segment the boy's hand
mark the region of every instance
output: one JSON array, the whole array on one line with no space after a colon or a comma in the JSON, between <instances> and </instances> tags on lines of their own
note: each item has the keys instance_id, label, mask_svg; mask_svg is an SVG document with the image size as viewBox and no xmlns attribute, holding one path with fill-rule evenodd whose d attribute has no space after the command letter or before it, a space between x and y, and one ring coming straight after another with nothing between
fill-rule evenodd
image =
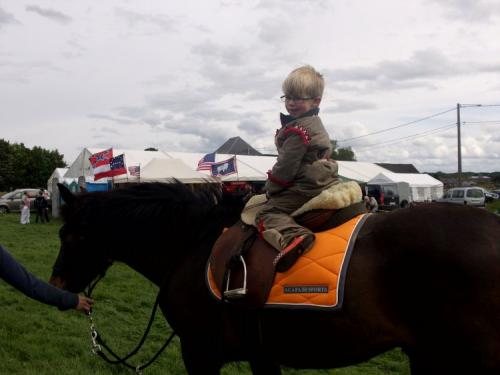
<instances>
[{"instance_id":1,"label":"boy's hand","mask_svg":"<svg viewBox=\"0 0 500 375\"><path fill-rule=\"evenodd\" d=\"M93 300L87 297L79 295L79 299L78 304L75 308L76 308L76 310L82 311L89 312L94 302Z\"/></svg>"}]
</instances>

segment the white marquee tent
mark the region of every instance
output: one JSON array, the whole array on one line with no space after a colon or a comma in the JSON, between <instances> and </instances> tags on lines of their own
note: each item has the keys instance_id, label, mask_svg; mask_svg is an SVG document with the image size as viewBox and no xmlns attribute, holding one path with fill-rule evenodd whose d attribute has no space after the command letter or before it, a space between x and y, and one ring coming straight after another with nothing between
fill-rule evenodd
<instances>
[{"instance_id":1,"label":"white marquee tent","mask_svg":"<svg viewBox=\"0 0 500 375\"><path fill-rule=\"evenodd\" d=\"M116 156L121 154L125 155L124 159L127 167L132 166L140 166L142 168L153 159L167 159L170 157L160 151L124 150L126 149L113 149L113 155ZM85 148L81 152L70 166L64 177L69 178L77 178L81 176L88 177L92 177L93 173L89 159L91 155L104 150L101 149ZM126 180L131 177L129 172L127 170L127 175L121 176L120 180ZM118 177L115 177L115 181L119 181Z\"/></svg>"},{"instance_id":2,"label":"white marquee tent","mask_svg":"<svg viewBox=\"0 0 500 375\"><path fill-rule=\"evenodd\" d=\"M204 153L171 152L113 149L114 156L124 153L126 166L140 166L141 172L140 181L150 181L157 180L166 181L172 178L194 182L205 182L210 178L210 171L196 171L199 160L203 158ZM402 174L394 173L374 163L347 161L338 161L339 171L339 176L344 179L367 183L372 180L378 175L383 174L387 180L408 182L414 188L413 193L418 200L434 199L442 195L443 183L425 174ZM237 173L221 177L217 177L216 181L265 181L267 177L267 171L271 169L276 161L276 156L264 156L236 155ZM90 148L85 148L71 165L65 174L64 178L77 178L84 175L87 181L92 180L92 170L89 160L90 155L103 150ZM113 177L116 183L131 182L138 182L139 178L133 176L127 171L126 175ZM229 154L215 154L215 162L220 162L231 158L235 155Z\"/></svg>"},{"instance_id":3,"label":"white marquee tent","mask_svg":"<svg viewBox=\"0 0 500 375\"><path fill-rule=\"evenodd\" d=\"M140 177L128 177L127 182L171 182L174 178L184 183L201 183L214 181L215 179L210 176L195 171L179 159L172 159L154 158L142 168L141 167ZM120 181L117 176L117 181L119 184Z\"/></svg>"},{"instance_id":4,"label":"white marquee tent","mask_svg":"<svg viewBox=\"0 0 500 375\"><path fill-rule=\"evenodd\" d=\"M443 193L443 183L440 181L427 174L407 174L388 172L384 172L378 174L367 183L370 184L384 184L402 182L408 183L411 191L412 200L416 202L432 201L442 197Z\"/></svg>"},{"instance_id":5,"label":"white marquee tent","mask_svg":"<svg viewBox=\"0 0 500 375\"><path fill-rule=\"evenodd\" d=\"M236 155L236 162L237 172L220 178L221 181L265 181L267 178L267 171L270 170L276 161L276 157L243 155ZM205 154L201 153L169 152L165 153L171 157L180 159L195 171L199 161L203 158ZM215 162L220 162L231 158L235 156L232 154L215 154ZM210 171L203 170L199 172L210 176Z\"/></svg>"},{"instance_id":6,"label":"white marquee tent","mask_svg":"<svg viewBox=\"0 0 500 375\"><path fill-rule=\"evenodd\" d=\"M338 171L339 176L344 179L353 180L366 183L367 182L378 174L383 173L389 172L388 170L376 164L372 163L365 162L345 161L337 161L339 170Z\"/></svg>"},{"instance_id":7,"label":"white marquee tent","mask_svg":"<svg viewBox=\"0 0 500 375\"><path fill-rule=\"evenodd\" d=\"M53 185L52 181L55 179L60 182L63 180L64 176L68 170L68 168L55 168L53 172L49 178L47 182L47 189L52 195Z\"/></svg>"}]
</instances>

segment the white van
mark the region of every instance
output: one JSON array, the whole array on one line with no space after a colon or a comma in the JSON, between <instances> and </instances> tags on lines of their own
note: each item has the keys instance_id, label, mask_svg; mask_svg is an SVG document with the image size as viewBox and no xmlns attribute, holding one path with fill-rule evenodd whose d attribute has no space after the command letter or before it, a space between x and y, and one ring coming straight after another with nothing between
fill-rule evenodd
<instances>
[{"instance_id":1,"label":"white van","mask_svg":"<svg viewBox=\"0 0 500 375\"><path fill-rule=\"evenodd\" d=\"M445 193L441 199L438 199L438 202L447 202L467 205L478 206L485 206L485 197L484 192L481 188L475 187L462 187L460 188L453 188L449 190Z\"/></svg>"}]
</instances>

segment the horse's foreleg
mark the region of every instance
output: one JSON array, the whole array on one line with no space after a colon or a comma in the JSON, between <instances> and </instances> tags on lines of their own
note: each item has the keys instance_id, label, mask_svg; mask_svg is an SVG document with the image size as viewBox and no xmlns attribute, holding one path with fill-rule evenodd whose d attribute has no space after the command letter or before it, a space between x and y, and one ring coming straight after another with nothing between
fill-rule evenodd
<instances>
[{"instance_id":1,"label":"horse's foreleg","mask_svg":"<svg viewBox=\"0 0 500 375\"><path fill-rule=\"evenodd\" d=\"M219 375L222 365L222 363L218 357L208 348L210 347L187 343L184 340L181 345L182 355L184 364L189 375Z\"/></svg>"},{"instance_id":2,"label":"horse's foreleg","mask_svg":"<svg viewBox=\"0 0 500 375\"><path fill-rule=\"evenodd\" d=\"M268 360L263 358L256 358L258 359L253 359L249 361L252 372L253 375L281 375L281 369L279 365Z\"/></svg>"}]
</instances>

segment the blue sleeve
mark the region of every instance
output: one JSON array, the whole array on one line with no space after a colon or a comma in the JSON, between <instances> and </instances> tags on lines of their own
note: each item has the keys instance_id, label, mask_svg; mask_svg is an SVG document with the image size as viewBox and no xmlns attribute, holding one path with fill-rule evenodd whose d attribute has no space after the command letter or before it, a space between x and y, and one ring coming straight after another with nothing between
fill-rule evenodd
<instances>
[{"instance_id":1,"label":"blue sleeve","mask_svg":"<svg viewBox=\"0 0 500 375\"><path fill-rule=\"evenodd\" d=\"M18 262L0 245L0 278L4 279L9 284L20 291L27 296L31 298L46 304L59 307L61 310L65 310L76 307L78 303L78 295L63 290L49 284L37 278L31 274Z\"/></svg>"}]
</instances>

